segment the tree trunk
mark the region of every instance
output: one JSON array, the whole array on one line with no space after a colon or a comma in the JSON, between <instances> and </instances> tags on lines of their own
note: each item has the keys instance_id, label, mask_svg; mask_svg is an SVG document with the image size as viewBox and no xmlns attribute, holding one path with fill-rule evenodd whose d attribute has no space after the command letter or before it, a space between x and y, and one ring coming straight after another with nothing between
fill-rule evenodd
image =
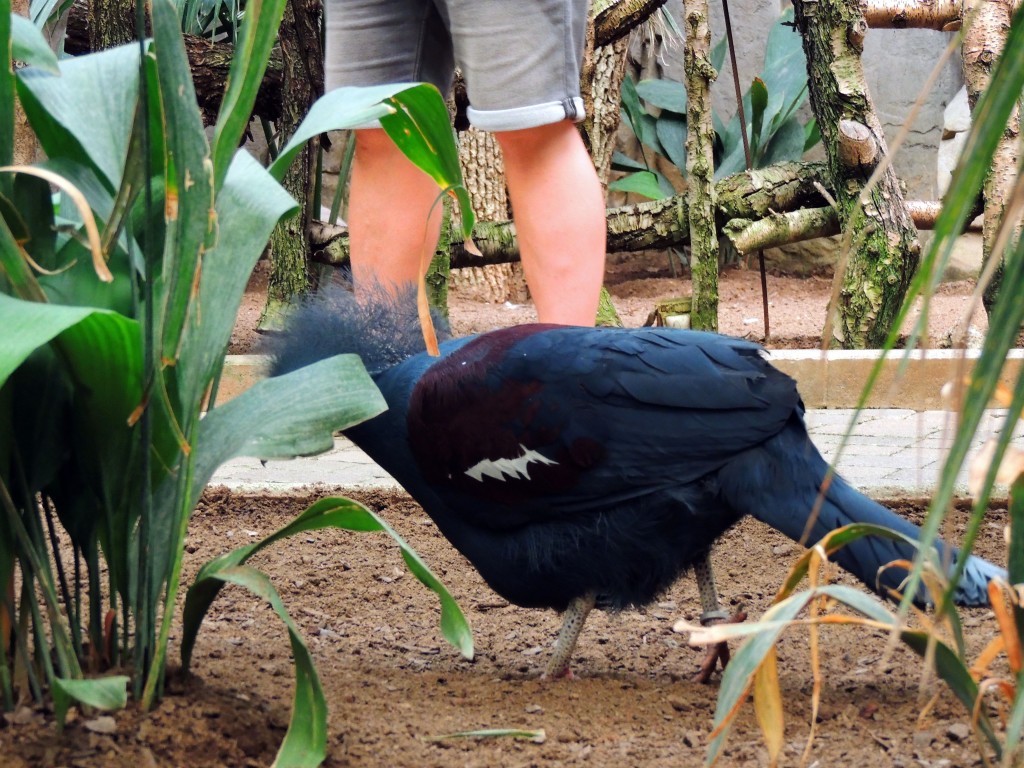
<instances>
[{"instance_id":1,"label":"tree trunk","mask_svg":"<svg viewBox=\"0 0 1024 768\"><path fill-rule=\"evenodd\" d=\"M228 42L213 42L206 37L183 35L199 105L203 112L204 121L209 125L214 123L223 95L230 65L234 52L234 45ZM281 90L283 74L283 67L280 49L274 48L254 104L253 114L272 121L278 120L281 115ZM92 51L91 34L92 26L89 21L89 9L85 0L78 0L70 8L64 41L64 51L73 56L84 55Z\"/></svg>"},{"instance_id":2,"label":"tree trunk","mask_svg":"<svg viewBox=\"0 0 1024 768\"><path fill-rule=\"evenodd\" d=\"M884 340L901 305L918 260L920 245L895 174L890 165L869 190L864 189L869 178L887 153L883 131L874 111L865 83L860 57L866 26L857 3L846 0L796 0L795 17L808 61L810 100L821 131L841 225L852 245L847 268L835 278L842 281L837 307L831 309L838 316L832 331L832 345L847 348L878 347Z\"/></svg>"},{"instance_id":3,"label":"tree trunk","mask_svg":"<svg viewBox=\"0 0 1024 768\"><path fill-rule=\"evenodd\" d=\"M131 42L135 39L135 0L89 0L89 18L88 25L90 50L96 52Z\"/></svg>"},{"instance_id":4,"label":"tree trunk","mask_svg":"<svg viewBox=\"0 0 1024 768\"><path fill-rule=\"evenodd\" d=\"M305 293L309 286L306 257L309 250L308 236L313 172L319 145L317 138L306 143L285 174L282 185L300 205L298 214L279 223L270 238L271 262L268 291L268 302L260 321L262 328L273 327L279 320L279 311L296 296ZM282 146L294 132L314 102L323 92L323 52L320 35L322 7L316 0L288 0L279 32L283 61L282 116L277 125L277 142Z\"/></svg>"},{"instance_id":5,"label":"tree trunk","mask_svg":"<svg viewBox=\"0 0 1024 768\"><path fill-rule=\"evenodd\" d=\"M492 134L470 128L460 133L459 154L463 176L474 210L480 222L497 222L507 220L510 214L502 155ZM450 275L452 288L461 296L479 301L501 303L506 301L521 302L528 296L521 264L510 262L471 266L455 270Z\"/></svg>"},{"instance_id":6,"label":"tree trunk","mask_svg":"<svg viewBox=\"0 0 1024 768\"><path fill-rule=\"evenodd\" d=\"M984 290L983 301L986 310L990 315L1002 282L1003 264L1002 254L993 254L993 249L1015 181L1020 157L1020 110L1018 101L996 150L991 167L983 185L984 211L982 239L983 247L983 265L993 258L998 259L992 279ZM966 32L962 50L965 81L967 86L969 103L973 112L978 99L990 83L992 66L1002 53L1015 5L1013 0L970 0L966 3L965 18L974 15L974 21Z\"/></svg>"},{"instance_id":7,"label":"tree trunk","mask_svg":"<svg viewBox=\"0 0 1024 768\"><path fill-rule=\"evenodd\" d=\"M711 35L708 19L709 9L707 0L689 0L685 9L684 69L687 98L687 124L686 153L688 219L689 223L692 285L691 325L694 329L716 331L718 327L718 244L716 227L713 147L714 141L710 84L717 74L710 61Z\"/></svg>"}]
</instances>

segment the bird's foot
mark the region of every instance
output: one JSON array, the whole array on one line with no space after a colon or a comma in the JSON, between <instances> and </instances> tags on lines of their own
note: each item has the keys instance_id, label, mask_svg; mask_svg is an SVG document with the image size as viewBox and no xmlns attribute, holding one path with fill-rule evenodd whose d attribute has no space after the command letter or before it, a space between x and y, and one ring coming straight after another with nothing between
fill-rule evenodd
<instances>
[{"instance_id":1,"label":"bird's foot","mask_svg":"<svg viewBox=\"0 0 1024 768\"><path fill-rule=\"evenodd\" d=\"M549 667L541 676L540 680L573 680L577 679L571 668L567 665L553 669Z\"/></svg>"},{"instance_id":2,"label":"bird's foot","mask_svg":"<svg viewBox=\"0 0 1024 768\"><path fill-rule=\"evenodd\" d=\"M731 658L728 643L724 641L711 645L698 671L692 678L695 682L705 684L709 683L719 662L723 671ZM740 623L746 620L747 615L744 610L740 609L730 616L724 612L717 612L713 615L705 615L701 617L701 624L706 626L724 623Z\"/></svg>"}]
</instances>

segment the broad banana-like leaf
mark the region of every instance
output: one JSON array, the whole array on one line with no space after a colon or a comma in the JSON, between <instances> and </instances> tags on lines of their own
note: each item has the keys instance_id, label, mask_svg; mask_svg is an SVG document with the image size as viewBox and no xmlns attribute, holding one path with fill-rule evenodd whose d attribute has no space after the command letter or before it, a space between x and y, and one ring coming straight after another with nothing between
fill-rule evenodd
<instances>
[{"instance_id":1,"label":"broad banana-like leaf","mask_svg":"<svg viewBox=\"0 0 1024 768\"><path fill-rule=\"evenodd\" d=\"M60 76L34 66L21 70L18 76L18 94L35 133L48 157L86 157L111 191L117 190L122 175L137 102L139 65L138 45L132 44L109 49L97 54L67 59L60 64Z\"/></svg>"}]
</instances>

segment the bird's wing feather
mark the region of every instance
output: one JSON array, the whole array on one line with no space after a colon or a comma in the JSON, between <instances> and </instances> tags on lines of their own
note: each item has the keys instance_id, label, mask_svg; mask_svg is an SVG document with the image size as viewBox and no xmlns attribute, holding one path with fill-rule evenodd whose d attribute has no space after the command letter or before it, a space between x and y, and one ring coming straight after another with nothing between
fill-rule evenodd
<instances>
[{"instance_id":1,"label":"bird's wing feather","mask_svg":"<svg viewBox=\"0 0 1024 768\"><path fill-rule=\"evenodd\" d=\"M411 391L407 420L410 448L424 481L452 510L481 524L501 528L568 514L596 512L701 478L740 452L776 434L800 403L793 381L767 364L758 345L716 335L659 329L612 330L542 326L521 326L483 335L454 348L426 370Z\"/></svg>"}]
</instances>

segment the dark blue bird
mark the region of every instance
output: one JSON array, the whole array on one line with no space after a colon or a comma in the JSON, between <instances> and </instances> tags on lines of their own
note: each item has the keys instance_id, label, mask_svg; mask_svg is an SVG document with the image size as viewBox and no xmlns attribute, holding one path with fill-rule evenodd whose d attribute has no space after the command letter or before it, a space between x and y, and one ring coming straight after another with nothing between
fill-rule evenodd
<instances>
[{"instance_id":1,"label":"dark blue bird","mask_svg":"<svg viewBox=\"0 0 1024 768\"><path fill-rule=\"evenodd\" d=\"M592 606L618 609L650 603L689 567L696 568L705 615L719 617L707 555L716 539L747 514L800 542L829 467L808 437L795 381L771 366L757 344L713 334L656 328L620 329L525 325L443 342L439 359L425 354L413 300L361 302L338 296L297 310L275 356L274 373L284 373L335 353L359 353L390 407L386 413L346 431L346 435L386 470L420 503L442 532L500 596L517 605L566 611L565 625L547 674L564 675L580 628ZM854 522L875 523L916 538L919 529L834 476L806 540L813 543L833 529ZM883 565L915 556L909 546L871 537L837 551L833 559L873 590L898 589L906 571ZM954 597L960 605L987 605L987 581L1003 571L972 556Z\"/></svg>"}]
</instances>

